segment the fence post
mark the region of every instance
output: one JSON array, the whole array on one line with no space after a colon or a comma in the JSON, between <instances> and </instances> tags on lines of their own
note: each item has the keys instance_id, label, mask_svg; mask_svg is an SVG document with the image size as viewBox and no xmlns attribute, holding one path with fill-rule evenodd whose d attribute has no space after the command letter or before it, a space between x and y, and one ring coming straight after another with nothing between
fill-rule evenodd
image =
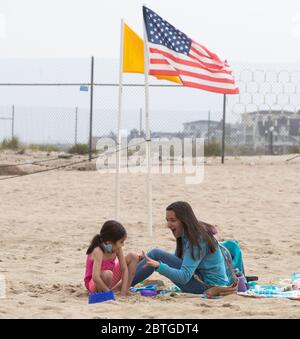
<instances>
[{"instance_id":1,"label":"fence post","mask_svg":"<svg viewBox=\"0 0 300 339\"><path fill-rule=\"evenodd\" d=\"M14 137L14 129L15 115L15 107L16 106L12 105L12 119L11 117L12 125L12 140Z\"/></svg>"},{"instance_id":2,"label":"fence post","mask_svg":"<svg viewBox=\"0 0 300 339\"><path fill-rule=\"evenodd\" d=\"M77 141L78 125L78 106L76 106L75 111L75 145L77 145Z\"/></svg>"},{"instance_id":3,"label":"fence post","mask_svg":"<svg viewBox=\"0 0 300 339\"><path fill-rule=\"evenodd\" d=\"M211 113L212 112L208 111L208 124L207 139L207 143L210 144L210 127Z\"/></svg>"},{"instance_id":4,"label":"fence post","mask_svg":"<svg viewBox=\"0 0 300 339\"><path fill-rule=\"evenodd\" d=\"M272 126L269 131L270 144L269 145L270 151L270 155L271 155L275 154L273 152L273 135L274 127Z\"/></svg>"},{"instance_id":5,"label":"fence post","mask_svg":"<svg viewBox=\"0 0 300 339\"><path fill-rule=\"evenodd\" d=\"M143 128L142 127L142 118L143 110L144 109L140 108L140 114L139 121L140 119L139 123L140 122L139 131L139 135L141 138Z\"/></svg>"},{"instance_id":6,"label":"fence post","mask_svg":"<svg viewBox=\"0 0 300 339\"><path fill-rule=\"evenodd\" d=\"M223 101L223 115L222 138L222 164L224 164L225 152L225 142L226 124L226 94L224 94Z\"/></svg>"},{"instance_id":7,"label":"fence post","mask_svg":"<svg viewBox=\"0 0 300 339\"><path fill-rule=\"evenodd\" d=\"M92 142L93 124L93 98L94 80L94 56L92 56L91 61L91 79L90 90L91 88L90 97L90 119L89 138L89 161L93 160L92 159Z\"/></svg>"}]
</instances>

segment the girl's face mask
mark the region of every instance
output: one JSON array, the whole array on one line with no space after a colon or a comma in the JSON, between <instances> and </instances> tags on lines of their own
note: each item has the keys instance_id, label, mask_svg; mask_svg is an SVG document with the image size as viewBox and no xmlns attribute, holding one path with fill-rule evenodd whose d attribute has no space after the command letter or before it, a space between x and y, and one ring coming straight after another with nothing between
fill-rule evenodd
<instances>
[{"instance_id":1,"label":"girl's face mask","mask_svg":"<svg viewBox=\"0 0 300 339\"><path fill-rule=\"evenodd\" d=\"M112 253L113 249L113 245L110 243L111 244L107 244L103 243L103 247L104 245L105 252L110 253Z\"/></svg>"}]
</instances>

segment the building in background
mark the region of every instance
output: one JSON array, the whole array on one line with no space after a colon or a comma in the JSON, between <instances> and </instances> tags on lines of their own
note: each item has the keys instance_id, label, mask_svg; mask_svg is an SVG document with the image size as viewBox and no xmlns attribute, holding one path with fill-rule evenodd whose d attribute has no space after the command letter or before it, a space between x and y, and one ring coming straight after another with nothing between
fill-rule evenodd
<instances>
[{"instance_id":1,"label":"building in background","mask_svg":"<svg viewBox=\"0 0 300 339\"><path fill-rule=\"evenodd\" d=\"M288 152L289 148L296 146L296 147L300 147L300 111L296 113L294 112L281 110L283 111L262 111L246 113L242 114L242 119L240 127L241 142L245 145L251 147L255 150L259 148L269 148L271 142L274 153L284 153Z\"/></svg>"},{"instance_id":2,"label":"building in background","mask_svg":"<svg viewBox=\"0 0 300 339\"><path fill-rule=\"evenodd\" d=\"M222 121L206 120L198 120L195 121L183 123L183 134L185 137L204 138L206 143L210 143L219 142L222 138ZM232 129L232 125L226 122L226 132L227 140L230 140L231 131Z\"/></svg>"}]
</instances>

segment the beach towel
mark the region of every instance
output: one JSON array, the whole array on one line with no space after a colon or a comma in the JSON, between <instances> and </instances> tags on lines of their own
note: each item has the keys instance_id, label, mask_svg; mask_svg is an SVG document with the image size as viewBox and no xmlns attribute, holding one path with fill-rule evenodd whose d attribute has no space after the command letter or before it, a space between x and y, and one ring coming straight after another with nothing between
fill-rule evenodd
<instances>
[{"instance_id":1,"label":"beach towel","mask_svg":"<svg viewBox=\"0 0 300 339\"><path fill-rule=\"evenodd\" d=\"M283 292L280 288L271 290L270 287L266 286L256 286L256 288L255 289L251 289L245 292L238 292L237 294L244 297L259 298L285 298L287 299L300 301L300 292L299 290L289 291Z\"/></svg>"},{"instance_id":2,"label":"beach towel","mask_svg":"<svg viewBox=\"0 0 300 339\"><path fill-rule=\"evenodd\" d=\"M260 298L283 298L300 301L300 285L295 284L300 277L297 273L293 273L290 279L281 280L278 285L261 286L254 283L248 291L237 294L245 297Z\"/></svg>"}]
</instances>

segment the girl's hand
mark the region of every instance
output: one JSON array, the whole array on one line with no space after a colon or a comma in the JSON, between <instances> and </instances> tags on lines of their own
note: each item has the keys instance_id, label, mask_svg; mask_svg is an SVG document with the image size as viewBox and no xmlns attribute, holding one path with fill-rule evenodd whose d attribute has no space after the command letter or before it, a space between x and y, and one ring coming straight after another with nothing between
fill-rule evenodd
<instances>
[{"instance_id":1,"label":"girl's hand","mask_svg":"<svg viewBox=\"0 0 300 339\"><path fill-rule=\"evenodd\" d=\"M150 266L156 269L157 268L160 266L160 262L154 260L149 257L143 252L141 253L143 254L145 261L146 259L146 264L142 267L145 268L148 266Z\"/></svg>"},{"instance_id":2,"label":"girl's hand","mask_svg":"<svg viewBox=\"0 0 300 339\"><path fill-rule=\"evenodd\" d=\"M124 298L127 297L131 297L137 294L129 291L125 292L127 293L120 293L120 297Z\"/></svg>"}]
</instances>

